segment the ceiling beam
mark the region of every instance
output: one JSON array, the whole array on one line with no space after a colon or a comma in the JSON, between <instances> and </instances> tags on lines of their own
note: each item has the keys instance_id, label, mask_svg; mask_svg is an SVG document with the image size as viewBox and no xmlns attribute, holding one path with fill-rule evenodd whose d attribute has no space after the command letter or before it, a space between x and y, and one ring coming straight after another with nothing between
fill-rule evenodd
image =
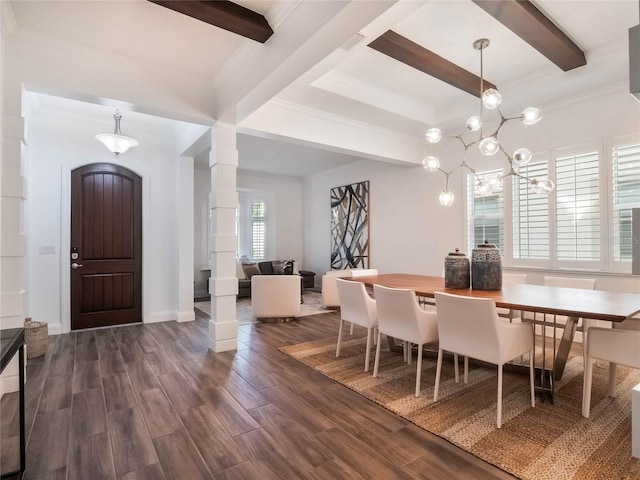
<instances>
[{"instance_id":1,"label":"ceiling beam","mask_svg":"<svg viewBox=\"0 0 640 480\"><path fill-rule=\"evenodd\" d=\"M528 0L471 0L477 5L492 16L558 66L565 72L587 64L584 52L542 12Z\"/></svg>"},{"instance_id":2,"label":"ceiling beam","mask_svg":"<svg viewBox=\"0 0 640 480\"><path fill-rule=\"evenodd\" d=\"M196 19L256 41L264 43L274 32L263 15L227 0L192 0L188 1L180 0L148 0L154 3Z\"/></svg>"},{"instance_id":3,"label":"ceiling beam","mask_svg":"<svg viewBox=\"0 0 640 480\"><path fill-rule=\"evenodd\" d=\"M399 61L441 80L475 96L480 97L480 77L462 68L446 59L398 34L391 29L368 44L368 46ZM484 88L496 88L494 84L484 80Z\"/></svg>"}]
</instances>

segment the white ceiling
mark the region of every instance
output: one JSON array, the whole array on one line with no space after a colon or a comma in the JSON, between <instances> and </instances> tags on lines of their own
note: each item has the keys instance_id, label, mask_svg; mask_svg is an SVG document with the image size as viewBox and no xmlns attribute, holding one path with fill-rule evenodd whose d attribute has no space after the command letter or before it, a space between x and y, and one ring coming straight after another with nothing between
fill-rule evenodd
<instances>
[{"instance_id":1,"label":"white ceiling","mask_svg":"<svg viewBox=\"0 0 640 480\"><path fill-rule=\"evenodd\" d=\"M489 38L492 44L484 53L485 77L498 86L504 97L503 109L508 115L532 104L543 107L565 99L628 81L627 30L640 22L639 0L538 0L534 3L586 52L587 65L565 73L473 3L465 0L433 0L421 2L399 2L388 11L407 11L406 15L389 15L385 25L359 30L366 36L370 29L375 34L349 50L340 52L340 61L317 65L313 75L304 75L281 91L276 97L313 109L421 138L427 128L433 125L456 130L477 107L478 99L365 46L386 29L391 29L474 73L479 74L479 54L471 45L477 38ZM181 75L214 84L215 78L232 59L253 43L249 40L143 0L71 1L11 0L18 31L24 34L34 33L95 50L97 56L105 52L128 57L174 76ZM238 138L241 169L261 172L304 176L360 160L353 157L286 142L282 138L270 139L241 134ZM268 55L271 41L275 45L284 35L278 29L282 21L278 14L287 9L294 11L298 2L264 1L237 1L243 5L265 15L276 32L262 48L261 53ZM319 1L306 3L321 11L329 4ZM134 111L125 118L134 122Z\"/></svg>"}]
</instances>

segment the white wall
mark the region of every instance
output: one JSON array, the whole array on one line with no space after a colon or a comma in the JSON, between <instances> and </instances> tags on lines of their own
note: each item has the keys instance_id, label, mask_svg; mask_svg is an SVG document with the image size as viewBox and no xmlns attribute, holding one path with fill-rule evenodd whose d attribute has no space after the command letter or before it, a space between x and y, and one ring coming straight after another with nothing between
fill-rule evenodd
<instances>
[{"instance_id":1,"label":"white wall","mask_svg":"<svg viewBox=\"0 0 640 480\"><path fill-rule=\"evenodd\" d=\"M208 210L209 196L211 184L211 176L210 169L203 165L196 163L194 166L194 275L194 290L197 297L203 296L208 294L206 287L208 277L210 273L201 271L201 269L208 267L208 248L207 239L208 217Z\"/></svg>"},{"instance_id":2,"label":"white wall","mask_svg":"<svg viewBox=\"0 0 640 480\"><path fill-rule=\"evenodd\" d=\"M408 167L372 161L364 161L358 164L311 177L304 180L304 255L308 269L316 272L316 282L320 281L321 275L330 269L330 188L368 180L370 189L370 268L376 268L382 273L402 272L429 275L441 275L446 255L455 248L463 245L463 220L461 202L457 202L448 209L441 207L437 199L442 187L442 178L430 174L421 167ZM456 197L461 199L461 192L455 191Z\"/></svg>"},{"instance_id":3,"label":"white wall","mask_svg":"<svg viewBox=\"0 0 640 480\"><path fill-rule=\"evenodd\" d=\"M266 259L292 259L296 261L296 267L306 269L306 260L303 255L302 242L302 230L303 226L302 211L302 181L295 177L269 175L245 172L238 170L237 185L239 191L255 191L266 192L266 199L272 198L274 203L270 206L275 211L266 212L268 224L267 233Z\"/></svg>"},{"instance_id":4,"label":"white wall","mask_svg":"<svg viewBox=\"0 0 640 480\"><path fill-rule=\"evenodd\" d=\"M26 203L26 229L29 233L27 257L28 269L28 314L35 320L49 322L51 334L69 329L68 298L65 294L65 281L67 281L69 233L66 227L68 223L68 204L69 174L72 169L85 164L97 162L118 163L134 171L143 177L143 318L145 322L177 319L177 230L176 181L175 176L178 153L171 137L143 131L136 136L141 144L117 159L94 139L95 134L104 130L102 120L56 113L34 113L30 120L30 141L27 151L27 172L29 197ZM53 245L56 254L40 254L40 245Z\"/></svg>"}]
</instances>

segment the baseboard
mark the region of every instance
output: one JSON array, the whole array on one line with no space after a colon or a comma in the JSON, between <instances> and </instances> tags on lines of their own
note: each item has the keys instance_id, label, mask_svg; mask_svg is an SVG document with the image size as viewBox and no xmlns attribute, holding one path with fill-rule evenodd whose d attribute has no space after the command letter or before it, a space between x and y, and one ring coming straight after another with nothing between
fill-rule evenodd
<instances>
[{"instance_id":1,"label":"baseboard","mask_svg":"<svg viewBox=\"0 0 640 480\"><path fill-rule=\"evenodd\" d=\"M177 317L177 313L172 311L168 311L164 312L159 312L153 313L149 315L144 319L144 323L157 323L169 321L175 321Z\"/></svg>"},{"instance_id":2,"label":"baseboard","mask_svg":"<svg viewBox=\"0 0 640 480\"><path fill-rule=\"evenodd\" d=\"M190 311L182 312L178 312L177 319L179 323L190 321L194 321L195 319L195 314L194 309Z\"/></svg>"},{"instance_id":3,"label":"baseboard","mask_svg":"<svg viewBox=\"0 0 640 480\"><path fill-rule=\"evenodd\" d=\"M10 375L12 376L0 377L0 398L6 393L18 392L19 388L19 375Z\"/></svg>"},{"instance_id":4,"label":"baseboard","mask_svg":"<svg viewBox=\"0 0 640 480\"><path fill-rule=\"evenodd\" d=\"M62 330L61 323L49 323L47 328L49 336L50 335L58 335L62 333Z\"/></svg>"}]
</instances>

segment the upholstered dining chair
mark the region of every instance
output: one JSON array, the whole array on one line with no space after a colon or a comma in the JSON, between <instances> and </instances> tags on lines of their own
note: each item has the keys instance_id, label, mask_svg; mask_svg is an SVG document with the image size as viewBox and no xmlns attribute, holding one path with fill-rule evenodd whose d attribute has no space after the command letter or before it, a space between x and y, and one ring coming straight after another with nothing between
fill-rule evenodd
<instances>
[{"instance_id":1,"label":"upholstered dining chair","mask_svg":"<svg viewBox=\"0 0 640 480\"><path fill-rule=\"evenodd\" d=\"M436 313L427 311L420 307L415 292L409 289L400 289L374 285L374 293L378 310L378 328L377 343L373 377L377 377L381 347L381 335L384 334L402 341L416 344L418 353L416 378L415 397L419 396L420 392L423 346L438 339L438 331ZM411 355L410 349L407 354Z\"/></svg>"},{"instance_id":2,"label":"upholstered dining chair","mask_svg":"<svg viewBox=\"0 0 640 480\"><path fill-rule=\"evenodd\" d=\"M640 318L632 318L618 324L614 323L613 328L589 327L585 351L585 362L583 388L582 416L589 418L592 386L593 364L595 359L609 361L609 373L608 394L611 398L616 396L616 367L618 363L635 368L640 368Z\"/></svg>"},{"instance_id":3,"label":"upholstered dining chair","mask_svg":"<svg viewBox=\"0 0 640 480\"><path fill-rule=\"evenodd\" d=\"M343 325L345 321L350 322L353 327L354 323L367 329L367 337L364 372L368 372L369 368L371 344L373 337L375 328L378 324L376 302L368 293L364 283L337 278L336 277L335 281L340 304L340 311L341 315L336 350L336 357L340 357L340 353L343 331Z\"/></svg>"},{"instance_id":4,"label":"upholstered dining chair","mask_svg":"<svg viewBox=\"0 0 640 480\"><path fill-rule=\"evenodd\" d=\"M530 323L510 323L505 319L501 319L497 313L495 303L492 299L474 298L435 292L439 338L439 346L434 394L434 402L438 401L439 388L443 356L444 351L455 353L493 364L498 365L497 420L497 428L501 428L502 410L502 388L503 366L506 362L533 350L533 329ZM530 385L531 405L535 406L533 355L529 355ZM465 360L465 382L466 384L468 364Z\"/></svg>"}]
</instances>

